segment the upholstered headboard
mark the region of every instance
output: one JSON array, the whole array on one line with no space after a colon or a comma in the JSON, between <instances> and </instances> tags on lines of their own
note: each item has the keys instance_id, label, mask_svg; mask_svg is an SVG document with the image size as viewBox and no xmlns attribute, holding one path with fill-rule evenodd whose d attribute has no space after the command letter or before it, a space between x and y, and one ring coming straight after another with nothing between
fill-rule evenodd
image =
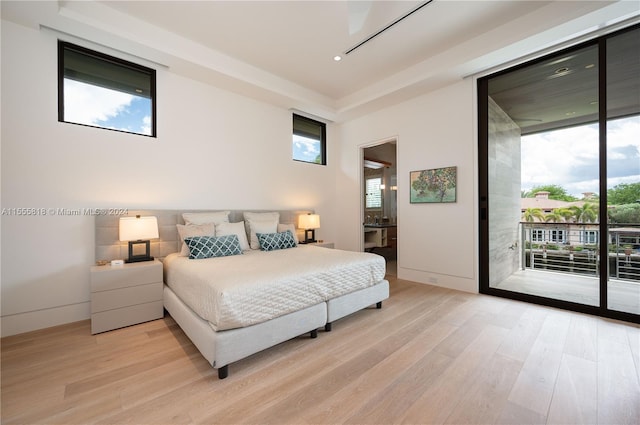
<instances>
[{"instance_id":1,"label":"upholstered headboard","mask_svg":"<svg viewBox=\"0 0 640 425\"><path fill-rule=\"evenodd\" d=\"M158 221L159 238L151 241L151 255L157 258L163 258L171 253L180 251L182 241L179 240L176 224L185 224L181 213L190 212L210 212L227 210L137 210L128 212L127 216L156 216ZM115 259L122 259L128 257L128 242L122 242L118 240L119 230L119 219L122 215L97 215L95 221L95 255L96 261L109 261ZM287 224L294 224L297 229L298 215L314 212L311 210L230 210L229 222L239 222L244 220L242 212L261 212L276 211L280 213L280 223Z\"/></svg>"}]
</instances>

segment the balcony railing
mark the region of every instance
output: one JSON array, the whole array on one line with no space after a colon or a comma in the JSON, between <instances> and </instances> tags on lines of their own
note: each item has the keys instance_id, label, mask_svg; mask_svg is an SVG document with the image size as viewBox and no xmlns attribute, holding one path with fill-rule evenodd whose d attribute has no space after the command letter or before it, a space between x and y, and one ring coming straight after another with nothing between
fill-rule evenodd
<instances>
[{"instance_id":1,"label":"balcony railing","mask_svg":"<svg viewBox=\"0 0 640 425\"><path fill-rule=\"evenodd\" d=\"M580 275L599 276L601 267L599 247L600 242L608 244L608 260L609 278L640 283L640 225L636 224L626 225L609 225L608 234L604 241L600 237L598 224L586 223L557 223L521 222L521 265L522 269L546 270Z\"/></svg>"}]
</instances>

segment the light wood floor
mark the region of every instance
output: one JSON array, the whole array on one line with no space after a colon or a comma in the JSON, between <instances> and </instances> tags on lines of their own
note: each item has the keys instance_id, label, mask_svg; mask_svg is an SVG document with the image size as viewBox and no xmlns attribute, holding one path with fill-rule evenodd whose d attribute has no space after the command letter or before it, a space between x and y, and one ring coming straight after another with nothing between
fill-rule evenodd
<instances>
[{"instance_id":1,"label":"light wood floor","mask_svg":"<svg viewBox=\"0 0 640 425\"><path fill-rule=\"evenodd\" d=\"M286 424L390 423L479 424L640 424L640 326L487 296L468 294L391 278L391 297L380 310L368 309L336 322L331 333L319 332L318 338L300 337L231 365L229 378L221 381L170 317L144 324L91 336L89 320L1 339L1 416L3 424L69 423L86 424L210 424L219 423Z\"/></svg>"}]
</instances>

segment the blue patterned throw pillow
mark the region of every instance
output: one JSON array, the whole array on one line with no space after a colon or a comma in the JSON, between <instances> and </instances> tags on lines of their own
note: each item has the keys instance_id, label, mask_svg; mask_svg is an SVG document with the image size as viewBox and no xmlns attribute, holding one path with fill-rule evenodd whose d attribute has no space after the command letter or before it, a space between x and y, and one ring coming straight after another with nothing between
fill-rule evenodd
<instances>
[{"instance_id":1,"label":"blue patterned throw pillow","mask_svg":"<svg viewBox=\"0 0 640 425\"><path fill-rule=\"evenodd\" d=\"M288 231L277 233L257 233L260 249L264 251L270 251L274 250L291 248L296 247L295 239L291 231L287 230Z\"/></svg>"},{"instance_id":2,"label":"blue patterned throw pillow","mask_svg":"<svg viewBox=\"0 0 640 425\"><path fill-rule=\"evenodd\" d=\"M216 237L210 236L198 236L186 238L184 240L189 250L189 259L203 259L207 258L228 256L241 254L242 250L237 235L233 234L234 235L228 235Z\"/></svg>"}]
</instances>

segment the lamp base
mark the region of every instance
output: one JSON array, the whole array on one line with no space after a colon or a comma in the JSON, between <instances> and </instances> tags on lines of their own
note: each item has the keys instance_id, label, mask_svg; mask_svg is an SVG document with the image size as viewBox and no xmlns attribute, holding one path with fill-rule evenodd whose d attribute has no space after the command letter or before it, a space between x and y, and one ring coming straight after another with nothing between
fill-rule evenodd
<instances>
[{"instance_id":1,"label":"lamp base","mask_svg":"<svg viewBox=\"0 0 640 425\"><path fill-rule=\"evenodd\" d=\"M137 257L125 259L125 263L134 263L148 261L153 261L154 259L154 257L147 257L137 256Z\"/></svg>"},{"instance_id":2,"label":"lamp base","mask_svg":"<svg viewBox=\"0 0 640 425\"><path fill-rule=\"evenodd\" d=\"M305 244L308 243L313 243L317 242L315 239L315 229L306 229L305 232L305 238L304 242L300 242Z\"/></svg>"},{"instance_id":3,"label":"lamp base","mask_svg":"<svg viewBox=\"0 0 640 425\"><path fill-rule=\"evenodd\" d=\"M128 246L128 251L129 257L124 261L127 263L132 263L139 262L150 261L154 260L154 257L150 256L150 240L138 240L136 241L129 241Z\"/></svg>"}]
</instances>

